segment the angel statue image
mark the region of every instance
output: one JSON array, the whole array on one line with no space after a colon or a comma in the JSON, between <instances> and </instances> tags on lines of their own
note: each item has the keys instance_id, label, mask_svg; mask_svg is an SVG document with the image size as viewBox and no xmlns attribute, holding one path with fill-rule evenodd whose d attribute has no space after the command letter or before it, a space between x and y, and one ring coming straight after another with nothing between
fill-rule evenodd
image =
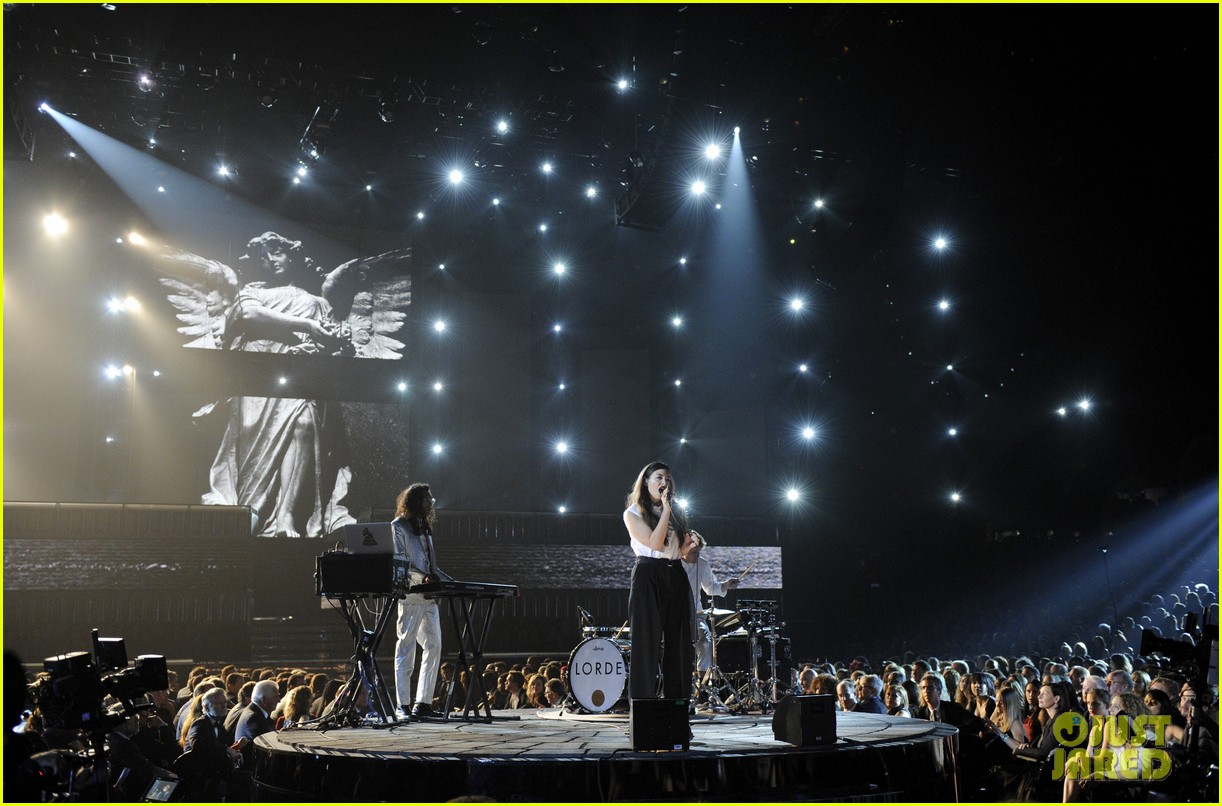
<instances>
[{"instance_id":1,"label":"angel statue image","mask_svg":"<svg viewBox=\"0 0 1222 806\"><path fill-rule=\"evenodd\" d=\"M161 278L180 320L179 333L192 338L187 347L253 352L400 359L404 344L392 337L402 328L411 295L408 249L350 260L326 273L303 254L302 243L268 231L250 240L236 270L218 261L167 248L161 256L176 267L178 278ZM192 415L200 419L220 407L228 422L210 471L210 490L201 497L204 504L246 505L252 508L255 536L322 537L355 520L343 504L353 477L345 459L345 431L338 403L316 400L243 396L208 404Z\"/></svg>"}]
</instances>

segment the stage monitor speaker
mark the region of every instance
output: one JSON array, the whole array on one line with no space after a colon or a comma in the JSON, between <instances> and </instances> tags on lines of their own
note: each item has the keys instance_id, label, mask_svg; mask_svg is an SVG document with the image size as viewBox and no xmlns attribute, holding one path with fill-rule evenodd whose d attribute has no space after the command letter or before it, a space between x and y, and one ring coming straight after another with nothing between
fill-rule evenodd
<instances>
[{"instance_id":1,"label":"stage monitor speaker","mask_svg":"<svg viewBox=\"0 0 1222 806\"><path fill-rule=\"evenodd\" d=\"M317 556L315 578L317 596L328 596L389 595L395 592L394 585L393 555L389 554L350 554L332 551Z\"/></svg>"},{"instance_id":2,"label":"stage monitor speaker","mask_svg":"<svg viewBox=\"0 0 1222 806\"><path fill-rule=\"evenodd\" d=\"M688 751L691 734L688 719L688 699L631 699L630 704L630 740L633 751Z\"/></svg>"},{"instance_id":3,"label":"stage monitor speaker","mask_svg":"<svg viewBox=\"0 0 1222 806\"><path fill-rule=\"evenodd\" d=\"M775 739L797 746L807 746L836 743L835 699L834 695L787 695L777 703L772 725Z\"/></svg>"}]
</instances>

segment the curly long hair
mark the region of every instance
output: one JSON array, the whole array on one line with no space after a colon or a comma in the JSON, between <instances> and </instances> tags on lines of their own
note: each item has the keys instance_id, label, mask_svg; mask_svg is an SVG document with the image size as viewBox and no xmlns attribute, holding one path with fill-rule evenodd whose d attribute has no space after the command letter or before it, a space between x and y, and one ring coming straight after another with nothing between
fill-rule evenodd
<instances>
[{"instance_id":1,"label":"curly long hair","mask_svg":"<svg viewBox=\"0 0 1222 806\"><path fill-rule=\"evenodd\" d=\"M657 470L662 469L670 472L670 467L661 461L655 461L646 465L639 474L628 494L625 504L626 508L636 505L651 528L657 527L659 519L654 513L652 499L648 489L648 478ZM683 512L672 506L671 523L677 535L684 535L688 530L686 518Z\"/></svg>"},{"instance_id":2,"label":"curly long hair","mask_svg":"<svg viewBox=\"0 0 1222 806\"><path fill-rule=\"evenodd\" d=\"M436 512L432 505L432 497L430 485L426 483L415 483L402 490L396 501L396 517L414 520L422 519L424 524L431 528L436 519Z\"/></svg>"}]
</instances>

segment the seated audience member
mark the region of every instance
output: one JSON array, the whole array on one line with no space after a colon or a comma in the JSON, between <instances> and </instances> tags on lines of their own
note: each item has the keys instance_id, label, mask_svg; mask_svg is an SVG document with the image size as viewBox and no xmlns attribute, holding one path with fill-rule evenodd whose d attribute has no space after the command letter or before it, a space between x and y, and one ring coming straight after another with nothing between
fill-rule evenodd
<instances>
[{"instance_id":1,"label":"seated audience member","mask_svg":"<svg viewBox=\"0 0 1222 806\"><path fill-rule=\"evenodd\" d=\"M564 683L558 678L549 678L546 685L547 699L549 707L559 707L563 702L567 694Z\"/></svg>"},{"instance_id":2,"label":"seated audience member","mask_svg":"<svg viewBox=\"0 0 1222 806\"><path fill-rule=\"evenodd\" d=\"M800 690L804 694L814 694L813 688L817 675L813 668L807 667L800 672L798 681Z\"/></svg>"},{"instance_id":3,"label":"seated audience member","mask_svg":"<svg viewBox=\"0 0 1222 806\"><path fill-rule=\"evenodd\" d=\"M886 714L887 708L881 700L882 679L878 676L871 673L862 677L860 686L861 698L853 707L854 712L859 712L879 714Z\"/></svg>"},{"instance_id":4,"label":"seated audience member","mask_svg":"<svg viewBox=\"0 0 1222 806\"><path fill-rule=\"evenodd\" d=\"M986 720L990 719L996 706L995 695L995 678L990 672L979 672L969 675L970 683L969 692L971 696L971 703L970 708L977 717Z\"/></svg>"},{"instance_id":5,"label":"seated audience member","mask_svg":"<svg viewBox=\"0 0 1222 806\"><path fill-rule=\"evenodd\" d=\"M810 693L815 694L836 696L839 682L833 674L823 673L817 675L812 684L812 689Z\"/></svg>"},{"instance_id":6,"label":"seated audience member","mask_svg":"<svg viewBox=\"0 0 1222 806\"><path fill-rule=\"evenodd\" d=\"M527 686L528 702L536 708L544 708L548 707L546 689L547 681L544 675L540 673L536 673L530 677Z\"/></svg>"},{"instance_id":7,"label":"seated audience member","mask_svg":"<svg viewBox=\"0 0 1222 806\"><path fill-rule=\"evenodd\" d=\"M279 689L275 680L261 680L253 689L251 702L242 712L235 727L235 740L240 743L245 740L241 747L247 766L253 759L253 742L258 736L275 730L275 723L270 715L280 701Z\"/></svg>"},{"instance_id":8,"label":"seated audience member","mask_svg":"<svg viewBox=\"0 0 1222 806\"><path fill-rule=\"evenodd\" d=\"M902 685L894 685L887 688L884 698L884 701L887 707L887 715L910 718L912 715L906 690Z\"/></svg>"},{"instance_id":9,"label":"seated audience member","mask_svg":"<svg viewBox=\"0 0 1222 806\"><path fill-rule=\"evenodd\" d=\"M191 721L185 743L184 750L210 757L208 766L221 774L241 765L243 755L231 746L234 742L231 735L224 729L224 720L229 710L226 690L219 688L213 688L201 696L201 715Z\"/></svg>"},{"instance_id":10,"label":"seated audience member","mask_svg":"<svg viewBox=\"0 0 1222 806\"><path fill-rule=\"evenodd\" d=\"M300 685L290 689L281 705L281 715L276 722L276 729L280 730L284 727L302 723L310 719L310 708L312 704L312 691L308 685Z\"/></svg>"},{"instance_id":11,"label":"seated audience member","mask_svg":"<svg viewBox=\"0 0 1222 806\"><path fill-rule=\"evenodd\" d=\"M1077 802L1087 795L1093 800L1117 800L1129 794L1131 782L1126 780L1086 780L1088 771L1101 771L1105 775L1123 770L1141 770L1143 766L1143 745L1147 740L1133 720L1149 715L1140 696L1130 692L1125 692L1111 697L1107 717L1123 721L1124 727L1108 726L1101 722L1097 723L1101 737L1095 745L1094 726L1091 732L1092 744L1088 745L1087 756L1078 756L1067 759L1063 787L1063 802ZM1149 738L1153 739L1152 728L1146 727L1151 734ZM1091 694L1101 695L1096 689ZM1134 736L1134 742L1127 741Z\"/></svg>"},{"instance_id":12,"label":"seated audience member","mask_svg":"<svg viewBox=\"0 0 1222 806\"><path fill-rule=\"evenodd\" d=\"M518 709L530 707L529 697L524 687L525 679L522 671L512 670L507 673L504 704L500 706L505 709Z\"/></svg>"},{"instance_id":13,"label":"seated audience member","mask_svg":"<svg viewBox=\"0 0 1222 806\"><path fill-rule=\"evenodd\" d=\"M321 717L328 705L333 702L340 689L344 685L342 681L338 679L330 679L326 682L321 696L317 697L313 702L311 706L311 715L315 718Z\"/></svg>"},{"instance_id":14,"label":"seated audience member","mask_svg":"<svg viewBox=\"0 0 1222 806\"><path fill-rule=\"evenodd\" d=\"M850 679L840 680L836 689L839 710L846 712L852 711L858 702L855 690L854 682Z\"/></svg>"},{"instance_id":15,"label":"seated audience member","mask_svg":"<svg viewBox=\"0 0 1222 806\"><path fill-rule=\"evenodd\" d=\"M451 661L445 661L440 665L438 677L432 704L433 710L440 714L445 711L447 695L452 681L454 690L450 702L450 707L461 709L465 706L466 696L466 688L462 681L455 679L455 664Z\"/></svg>"},{"instance_id":16,"label":"seated audience member","mask_svg":"<svg viewBox=\"0 0 1222 806\"><path fill-rule=\"evenodd\" d=\"M1129 693L1133 693L1133 679L1130 673L1122 669L1110 671L1106 678L1106 684L1110 695L1114 697L1119 694Z\"/></svg>"},{"instance_id":17,"label":"seated audience member","mask_svg":"<svg viewBox=\"0 0 1222 806\"><path fill-rule=\"evenodd\" d=\"M231 708L225 718L224 727L232 734L236 727L237 721L243 711L250 703L253 690L257 683L252 680L247 680L239 690L238 694L237 703Z\"/></svg>"}]
</instances>

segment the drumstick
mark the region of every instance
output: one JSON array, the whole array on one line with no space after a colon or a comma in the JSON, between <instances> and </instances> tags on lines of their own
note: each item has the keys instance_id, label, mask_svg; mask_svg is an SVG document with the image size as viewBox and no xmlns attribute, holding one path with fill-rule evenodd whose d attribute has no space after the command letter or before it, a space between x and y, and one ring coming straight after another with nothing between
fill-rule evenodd
<instances>
[{"instance_id":1,"label":"drumstick","mask_svg":"<svg viewBox=\"0 0 1222 806\"><path fill-rule=\"evenodd\" d=\"M756 560L749 564L749 566L737 577L741 580L754 566L759 560Z\"/></svg>"},{"instance_id":2,"label":"drumstick","mask_svg":"<svg viewBox=\"0 0 1222 806\"><path fill-rule=\"evenodd\" d=\"M617 630L613 637L613 640L618 639L624 629L628 627L629 622L627 619L622 626Z\"/></svg>"}]
</instances>

